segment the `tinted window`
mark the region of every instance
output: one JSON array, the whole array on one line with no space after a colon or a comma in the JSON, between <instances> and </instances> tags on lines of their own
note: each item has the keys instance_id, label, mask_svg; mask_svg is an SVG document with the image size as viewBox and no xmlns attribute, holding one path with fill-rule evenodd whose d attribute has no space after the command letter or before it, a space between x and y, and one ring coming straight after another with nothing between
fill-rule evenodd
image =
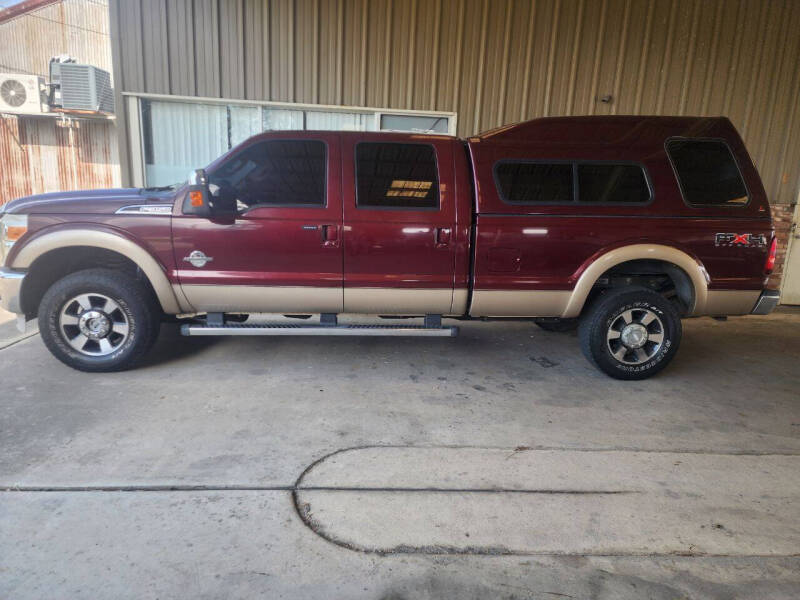
<instances>
[{"instance_id":1,"label":"tinted window","mask_svg":"<svg viewBox=\"0 0 800 600\"><path fill-rule=\"evenodd\" d=\"M634 165L596 164L578 164L578 180L579 198L580 202L605 203L641 203L648 202L650 198L650 192L642 168Z\"/></svg>"},{"instance_id":2,"label":"tinted window","mask_svg":"<svg viewBox=\"0 0 800 600\"><path fill-rule=\"evenodd\" d=\"M240 210L261 206L324 206L326 182L326 147L323 142L314 140L272 140L256 144L237 154L220 166L210 177L210 186L214 195L226 197L235 201Z\"/></svg>"},{"instance_id":3,"label":"tinted window","mask_svg":"<svg viewBox=\"0 0 800 600\"><path fill-rule=\"evenodd\" d=\"M498 189L502 199L506 202L514 204L530 204L554 202L570 202L574 201L573 187L572 164L566 164L528 163L518 162L499 162L495 169Z\"/></svg>"},{"instance_id":4,"label":"tinted window","mask_svg":"<svg viewBox=\"0 0 800 600\"><path fill-rule=\"evenodd\" d=\"M401 209L418 208L437 208L439 204L439 197L437 167L434 147L424 144L378 143L358 143L356 150L357 206L369 208L397 208Z\"/></svg>"},{"instance_id":5,"label":"tinted window","mask_svg":"<svg viewBox=\"0 0 800 600\"><path fill-rule=\"evenodd\" d=\"M748 203L747 191L735 160L728 146L721 141L707 140L672 140L667 143L667 149L674 165L685 200L692 206L713 205L742 206Z\"/></svg>"}]
</instances>

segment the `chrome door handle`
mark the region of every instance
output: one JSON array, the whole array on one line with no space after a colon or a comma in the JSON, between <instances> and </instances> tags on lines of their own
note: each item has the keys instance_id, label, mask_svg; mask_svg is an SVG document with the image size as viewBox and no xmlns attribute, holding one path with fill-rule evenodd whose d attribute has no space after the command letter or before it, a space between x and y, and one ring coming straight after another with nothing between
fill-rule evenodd
<instances>
[{"instance_id":1,"label":"chrome door handle","mask_svg":"<svg viewBox=\"0 0 800 600\"><path fill-rule=\"evenodd\" d=\"M435 244L435 248L444 248L448 246L450 242L451 236L451 228L443 228L441 227L434 230Z\"/></svg>"},{"instance_id":2,"label":"chrome door handle","mask_svg":"<svg viewBox=\"0 0 800 600\"><path fill-rule=\"evenodd\" d=\"M339 229L339 225L326 225L321 225L322 238L323 246L332 247L339 247L339 234L338 236Z\"/></svg>"}]
</instances>

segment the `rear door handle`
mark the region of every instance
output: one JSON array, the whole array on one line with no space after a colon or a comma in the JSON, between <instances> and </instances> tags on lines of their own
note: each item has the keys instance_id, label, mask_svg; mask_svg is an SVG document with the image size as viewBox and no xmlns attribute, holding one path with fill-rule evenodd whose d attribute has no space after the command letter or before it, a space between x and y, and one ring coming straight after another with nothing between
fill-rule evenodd
<instances>
[{"instance_id":1,"label":"rear door handle","mask_svg":"<svg viewBox=\"0 0 800 600\"><path fill-rule=\"evenodd\" d=\"M441 227L434 230L435 244L435 248L445 248L449 246L451 235L451 228L443 228Z\"/></svg>"},{"instance_id":2,"label":"rear door handle","mask_svg":"<svg viewBox=\"0 0 800 600\"><path fill-rule=\"evenodd\" d=\"M322 236L322 240L323 246L330 247L339 247L339 234L338 236L339 229L339 225L330 225L326 224L321 226Z\"/></svg>"}]
</instances>

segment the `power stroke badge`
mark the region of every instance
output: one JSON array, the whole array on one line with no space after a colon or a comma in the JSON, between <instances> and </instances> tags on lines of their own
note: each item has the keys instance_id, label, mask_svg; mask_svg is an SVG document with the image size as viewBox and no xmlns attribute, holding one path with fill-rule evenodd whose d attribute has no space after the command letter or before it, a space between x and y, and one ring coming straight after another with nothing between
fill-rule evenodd
<instances>
[{"instance_id":1,"label":"power stroke badge","mask_svg":"<svg viewBox=\"0 0 800 600\"><path fill-rule=\"evenodd\" d=\"M722 247L765 247L767 242L765 234L758 234L746 233L742 234L734 233L717 233L715 237L715 245Z\"/></svg>"}]
</instances>

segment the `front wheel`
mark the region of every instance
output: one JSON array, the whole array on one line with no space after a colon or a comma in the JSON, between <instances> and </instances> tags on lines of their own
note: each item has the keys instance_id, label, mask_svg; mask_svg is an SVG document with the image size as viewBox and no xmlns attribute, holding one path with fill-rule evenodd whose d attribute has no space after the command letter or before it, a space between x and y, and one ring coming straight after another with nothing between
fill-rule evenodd
<instances>
[{"instance_id":1,"label":"front wheel","mask_svg":"<svg viewBox=\"0 0 800 600\"><path fill-rule=\"evenodd\" d=\"M40 332L47 347L55 357L72 368L90 372L106 372L123 370L133 365L148 351L157 338L160 326L160 311L150 291L142 282L127 274L107 269L91 269L73 273L56 282L45 294L40 305L38 315Z\"/></svg>"},{"instance_id":2,"label":"front wheel","mask_svg":"<svg viewBox=\"0 0 800 600\"><path fill-rule=\"evenodd\" d=\"M605 373L613 378L625 380L638 380L648 378L665 368L677 352L682 332L680 317L672 303L661 295L645 287L627 287L609 290L597 299L582 318L579 329L579 337L582 351L588 360Z\"/></svg>"}]
</instances>

